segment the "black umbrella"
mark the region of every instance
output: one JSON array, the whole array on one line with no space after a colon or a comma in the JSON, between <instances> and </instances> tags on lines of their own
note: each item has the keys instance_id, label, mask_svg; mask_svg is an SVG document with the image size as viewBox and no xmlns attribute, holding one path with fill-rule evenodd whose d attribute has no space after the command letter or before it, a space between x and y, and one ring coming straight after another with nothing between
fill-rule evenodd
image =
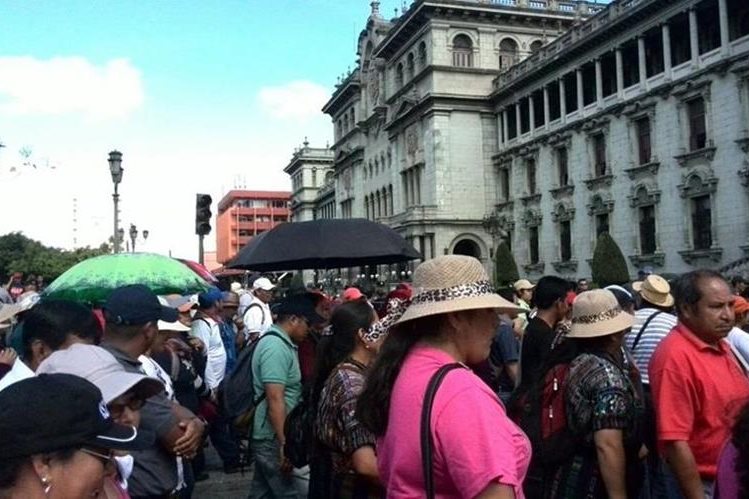
<instances>
[{"instance_id":1,"label":"black umbrella","mask_svg":"<svg viewBox=\"0 0 749 499\"><path fill-rule=\"evenodd\" d=\"M264 271L310 269L326 269L377 264L388 264L408 261L421 258L421 255L396 232L387 226L364 219L320 219L312 221L282 224L253 238L228 265L228 267Z\"/></svg>"}]
</instances>

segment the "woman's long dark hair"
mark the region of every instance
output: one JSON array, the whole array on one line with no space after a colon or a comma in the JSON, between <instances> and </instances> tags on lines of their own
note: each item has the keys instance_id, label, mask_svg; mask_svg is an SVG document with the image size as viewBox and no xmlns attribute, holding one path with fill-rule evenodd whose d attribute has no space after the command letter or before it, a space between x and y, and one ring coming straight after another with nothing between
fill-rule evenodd
<instances>
[{"instance_id":1,"label":"woman's long dark hair","mask_svg":"<svg viewBox=\"0 0 749 499\"><path fill-rule=\"evenodd\" d=\"M345 303L336 308L330 320L332 335L323 337L320 342L317 355L311 395L315 407L324 385L330 374L337 365L351 355L355 347L357 339L357 332L361 329L367 329L374 320L374 312L369 304L364 299Z\"/></svg>"},{"instance_id":2,"label":"woman's long dark hair","mask_svg":"<svg viewBox=\"0 0 749 499\"><path fill-rule=\"evenodd\" d=\"M384 435L388 422L391 395L394 384L406 357L416 343L426 338L436 337L440 334L441 324L444 319L444 314L409 321L391 329L383 344L377 359L369 370L366 383L357 403L356 414L357 419L367 428L378 436Z\"/></svg>"},{"instance_id":3,"label":"woman's long dark hair","mask_svg":"<svg viewBox=\"0 0 749 499\"><path fill-rule=\"evenodd\" d=\"M746 497L749 493L749 402L742 409L739 414L734 425L732 433L732 442L737 450L737 457L734 468L738 478L740 497Z\"/></svg>"}]
</instances>

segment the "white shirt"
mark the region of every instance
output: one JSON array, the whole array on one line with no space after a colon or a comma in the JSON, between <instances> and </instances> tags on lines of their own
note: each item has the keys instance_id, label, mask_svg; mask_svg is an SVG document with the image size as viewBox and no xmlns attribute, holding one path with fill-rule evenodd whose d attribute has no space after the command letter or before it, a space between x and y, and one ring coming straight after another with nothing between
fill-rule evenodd
<instances>
[{"instance_id":1,"label":"white shirt","mask_svg":"<svg viewBox=\"0 0 749 499\"><path fill-rule=\"evenodd\" d=\"M205 382L210 390L216 389L224 378L227 358L225 349L221 338L219 326L217 322L209 317L204 316L193 320L190 334L194 337L198 338L204 343L205 347L204 355L207 356L205 372Z\"/></svg>"},{"instance_id":2,"label":"white shirt","mask_svg":"<svg viewBox=\"0 0 749 499\"><path fill-rule=\"evenodd\" d=\"M269 305L253 295L252 295L252 301L244 314L243 319L245 327L245 335L248 336L252 333L257 333L261 336L268 330L273 323L272 314Z\"/></svg>"},{"instance_id":3,"label":"white shirt","mask_svg":"<svg viewBox=\"0 0 749 499\"><path fill-rule=\"evenodd\" d=\"M728 342L741 357L745 365L749 364L749 334L738 327L734 327L729 333L727 337Z\"/></svg>"},{"instance_id":4,"label":"white shirt","mask_svg":"<svg viewBox=\"0 0 749 499\"><path fill-rule=\"evenodd\" d=\"M243 317L245 312L253 300L253 296L250 292L244 291L239 292L239 304L238 308L237 313L239 317Z\"/></svg>"},{"instance_id":5,"label":"white shirt","mask_svg":"<svg viewBox=\"0 0 749 499\"><path fill-rule=\"evenodd\" d=\"M637 368L640 372L643 383L649 384L649 380L648 367L652 356L660 342L677 325L677 318L673 315L668 313L662 312L653 318L647 326L647 330L643 332L635 349L632 349L634 342L640 330L649 317L659 311L653 308L644 308L636 311L634 322L630 332L625 337L625 344L632 354Z\"/></svg>"}]
</instances>

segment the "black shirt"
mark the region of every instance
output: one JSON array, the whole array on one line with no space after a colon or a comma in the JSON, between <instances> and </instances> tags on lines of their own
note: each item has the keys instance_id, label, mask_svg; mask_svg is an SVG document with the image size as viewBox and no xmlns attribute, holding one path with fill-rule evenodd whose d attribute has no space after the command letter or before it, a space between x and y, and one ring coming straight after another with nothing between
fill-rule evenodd
<instances>
[{"instance_id":1,"label":"black shirt","mask_svg":"<svg viewBox=\"0 0 749 499\"><path fill-rule=\"evenodd\" d=\"M554 330L543 320L537 316L530 319L526 328L521 347L521 383L527 386L535 383L542 374L542 368L552 349L552 345L554 337Z\"/></svg>"}]
</instances>

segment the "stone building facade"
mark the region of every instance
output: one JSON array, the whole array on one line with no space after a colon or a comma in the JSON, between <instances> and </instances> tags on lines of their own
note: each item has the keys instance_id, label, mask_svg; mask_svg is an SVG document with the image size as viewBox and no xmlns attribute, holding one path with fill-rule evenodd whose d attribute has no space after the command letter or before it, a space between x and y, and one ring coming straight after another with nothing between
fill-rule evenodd
<instances>
[{"instance_id":1,"label":"stone building facade","mask_svg":"<svg viewBox=\"0 0 749 499\"><path fill-rule=\"evenodd\" d=\"M644 0L617 2L496 78L491 98L497 113L498 151L494 156L495 218L510 237L517 262L532 276L553 273L571 276L591 274L589 265L598 234L608 230L628 258L632 273L646 265L661 273L680 273L698 267L720 267L743 256L749 242L749 155L749 3L741 0Z\"/></svg>"},{"instance_id":2,"label":"stone building facade","mask_svg":"<svg viewBox=\"0 0 749 499\"><path fill-rule=\"evenodd\" d=\"M356 69L342 79L322 110L333 118L334 136L331 182L317 192L315 206L333 202L332 216L373 218L397 229L427 258L452 253L475 255L489 267L495 246L504 239L529 278L552 273L576 278L590 275L589 263L597 234L609 230L629 259L631 273L646 265L666 274L705 265L718 267L741 256L749 241L749 195L749 85L747 1L741 0L615 0L607 5L571 0L416 0L399 18L387 20L381 16L377 0L359 40Z\"/></svg>"},{"instance_id":3,"label":"stone building facade","mask_svg":"<svg viewBox=\"0 0 749 499\"><path fill-rule=\"evenodd\" d=\"M284 168L284 172L290 176L292 188L292 200L290 206L290 216L292 222L310 221L319 218L335 218L334 186L335 182L333 168L333 151L329 148L311 148L306 138L301 148L296 149L288 165Z\"/></svg>"},{"instance_id":4,"label":"stone building facade","mask_svg":"<svg viewBox=\"0 0 749 499\"><path fill-rule=\"evenodd\" d=\"M493 243L482 222L495 203L493 157L497 151L496 114L489 98L496 75L538 49L602 6L576 1L477 1L417 1L397 19L386 20L381 17L377 0L372 3L372 12L359 40L357 68L340 82L323 111L331 116L334 124L334 149L335 194L339 217L365 217L386 223L400 232L427 258L450 253L471 254L489 264Z\"/></svg>"}]
</instances>

